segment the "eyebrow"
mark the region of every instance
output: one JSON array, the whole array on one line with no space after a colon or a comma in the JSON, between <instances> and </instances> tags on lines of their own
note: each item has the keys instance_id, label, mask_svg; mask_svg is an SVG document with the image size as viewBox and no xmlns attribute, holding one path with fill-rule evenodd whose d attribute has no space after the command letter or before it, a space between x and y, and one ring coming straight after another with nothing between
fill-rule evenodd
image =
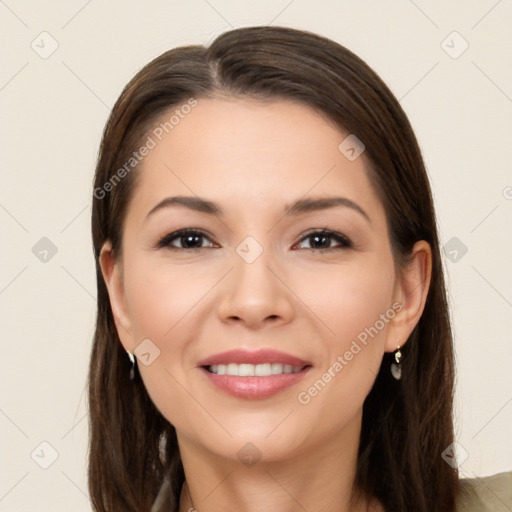
<instances>
[{"instance_id":1,"label":"eyebrow","mask_svg":"<svg viewBox=\"0 0 512 512\"><path fill-rule=\"evenodd\" d=\"M337 197L325 197L309 199L300 199L289 205L285 205L284 210L286 216L297 216L306 213L341 206L350 208L359 213L371 224L371 219L364 209L356 203L348 198L335 196ZM146 219L159 210L175 206L183 206L195 211L221 217L223 216L223 211L221 207L214 202L199 197L187 196L175 196L165 198L152 208L147 214Z\"/></svg>"}]
</instances>

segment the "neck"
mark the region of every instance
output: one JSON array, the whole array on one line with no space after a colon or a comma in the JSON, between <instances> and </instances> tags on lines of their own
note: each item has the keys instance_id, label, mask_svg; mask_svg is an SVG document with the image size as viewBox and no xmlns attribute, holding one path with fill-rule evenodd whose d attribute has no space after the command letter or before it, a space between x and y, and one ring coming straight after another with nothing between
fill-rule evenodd
<instances>
[{"instance_id":1,"label":"neck","mask_svg":"<svg viewBox=\"0 0 512 512\"><path fill-rule=\"evenodd\" d=\"M360 416L327 444L313 447L284 461L270 461L262 459L250 468L237 460L222 459L194 443L178 436L186 480L180 496L180 512L224 512L231 509L240 512L267 512L274 509L283 512L307 511L312 512L324 512L329 509L344 512L362 512L383 510L366 498L355 500L352 495L356 467L358 443L360 432Z\"/></svg>"}]
</instances>

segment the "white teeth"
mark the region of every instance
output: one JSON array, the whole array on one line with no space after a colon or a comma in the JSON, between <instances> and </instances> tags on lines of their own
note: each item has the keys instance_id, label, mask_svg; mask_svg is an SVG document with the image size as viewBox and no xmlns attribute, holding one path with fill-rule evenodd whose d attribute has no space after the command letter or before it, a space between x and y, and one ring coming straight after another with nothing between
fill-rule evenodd
<instances>
[{"instance_id":1,"label":"white teeth","mask_svg":"<svg viewBox=\"0 0 512 512\"><path fill-rule=\"evenodd\" d=\"M257 376L268 376L272 374L271 371L271 366L270 362L265 364L261 364L255 365L254 370L254 375Z\"/></svg>"},{"instance_id":2,"label":"white teeth","mask_svg":"<svg viewBox=\"0 0 512 512\"><path fill-rule=\"evenodd\" d=\"M300 372L303 368L302 366L296 367L289 365L285 365L278 363L266 363L254 365L252 364L243 364L229 363L228 365L224 364L212 365L208 367L209 371L214 374L246 377L253 376L260 376L262 377L274 375L294 373Z\"/></svg>"},{"instance_id":3,"label":"white teeth","mask_svg":"<svg viewBox=\"0 0 512 512\"><path fill-rule=\"evenodd\" d=\"M254 376L255 372L255 368L254 365L250 364L240 364L238 367L238 375L241 376L245 377L250 376Z\"/></svg>"},{"instance_id":4,"label":"white teeth","mask_svg":"<svg viewBox=\"0 0 512 512\"><path fill-rule=\"evenodd\" d=\"M283 365L278 363L272 363L271 368L271 373L274 375L283 373Z\"/></svg>"},{"instance_id":5,"label":"white teeth","mask_svg":"<svg viewBox=\"0 0 512 512\"><path fill-rule=\"evenodd\" d=\"M238 370L238 365L233 363L226 365L226 367L225 374L230 375L239 375Z\"/></svg>"}]
</instances>

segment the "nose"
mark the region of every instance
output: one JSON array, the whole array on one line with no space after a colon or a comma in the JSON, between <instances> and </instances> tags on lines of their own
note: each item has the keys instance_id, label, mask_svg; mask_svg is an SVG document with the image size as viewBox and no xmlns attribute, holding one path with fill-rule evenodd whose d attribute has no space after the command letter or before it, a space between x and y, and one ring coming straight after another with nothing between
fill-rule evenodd
<instances>
[{"instance_id":1,"label":"nose","mask_svg":"<svg viewBox=\"0 0 512 512\"><path fill-rule=\"evenodd\" d=\"M286 284L286 278L275 263L270 261L265 250L255 261L249 263L236 254L234 258L234 268L221 283L222 287L219 291L221 296L218 308L219 319L227 323L239 323L252 330L264 328L268 325L278 326L288 323L294 318L293 293Z\"/></svg>"}]
</instances>

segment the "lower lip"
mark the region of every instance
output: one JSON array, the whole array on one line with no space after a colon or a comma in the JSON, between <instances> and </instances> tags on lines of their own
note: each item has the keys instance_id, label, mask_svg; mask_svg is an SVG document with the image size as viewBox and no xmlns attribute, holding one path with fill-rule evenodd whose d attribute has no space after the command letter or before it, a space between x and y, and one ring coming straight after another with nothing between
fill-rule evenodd
<instances>
[{"instance_id":1,"label":"lower lip","mask_svg":"<svg viewBox=\"0 0 512 512\"><path fill-rule=\"evenodd\" d=\"M200 368L212 384L228 394L235 397L246 399L262 399L270 397L298 383L309 371L312 367L308 366L299 372L295 373L273 375L269 376L248 377L244 377L225 375L220 375L209 372L206 368Z\"/></svg>"}]
</instances>

